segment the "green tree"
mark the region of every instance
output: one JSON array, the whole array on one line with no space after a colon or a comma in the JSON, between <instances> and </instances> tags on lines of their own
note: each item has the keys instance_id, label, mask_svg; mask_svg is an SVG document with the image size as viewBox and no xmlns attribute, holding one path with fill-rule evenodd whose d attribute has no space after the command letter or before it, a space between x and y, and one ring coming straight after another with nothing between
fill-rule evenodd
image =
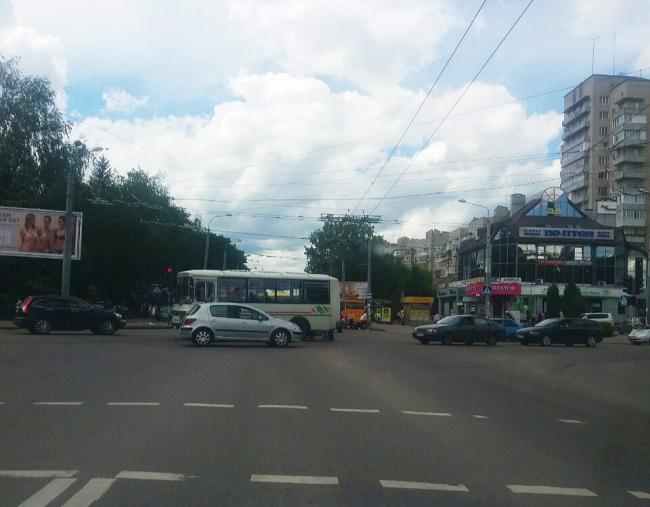
<instances>
[{"instance_id":1,"label":"green tree","mask_svg":"<svg viewBox=\"0 0 650 507\"><path fill-rule=\"evenodd\" d=\"M562 299L560 295L558 286L555 284L551 284L548 289L547 294L547 317L552 318L560 316L560 312L562 308Z\"/></svg>"},{"instance_id":2,"label":"green tree","mask_svg":"<svg viewBox=\"0 0 650 507\"><path fill-rule=\"evenodd\" d=\"M562 311L564 316L575 318L579 317L583 310L582 294L579 288L573 281L569 281L565 287L562 299Z\"/></svg>"},{"instance_id":3,"label":"green tree","mask_svg":"<svg viewBox=\"0 0 650 507\"><path fill-rule=\"evenodd\" d=\"M92 165L92 169L89 177L88 184L94 197L102 199L116 199L118 195L117 191L119 183L109 161L104 154L98 158L93 160Z\"/></svg>"},{"instance_id":4,"label":"green tree","mask_svg":"<svg viewBox=\"0 0 650 507\"><path fill-rule=\"evenodd\" d=\"M372 237L373 229L371 224L350 218L349 220L339 220L327 219L324 223L322 228L310 233L309 240L311 245L305 248L305 253L307 257L307 273L326 273L341 279L342 275L342 268L341 261L344 260L346 280L365 280L367 276L367 257L368 239Z\"/></svg>"}]
</instances>

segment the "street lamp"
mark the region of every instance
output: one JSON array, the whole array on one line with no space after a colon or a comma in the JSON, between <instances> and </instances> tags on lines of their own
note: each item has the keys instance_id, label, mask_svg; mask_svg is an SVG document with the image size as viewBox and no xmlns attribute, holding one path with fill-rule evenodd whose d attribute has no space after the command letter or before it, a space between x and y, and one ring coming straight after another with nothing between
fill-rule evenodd
<instances>
[{"instance_id":1,"label":"street lamp","mask_svg":"<svg viewBox=\"0 0 650 507\"><path fill-rule=\"evenodd\" d=\"M222 217L232 217L232 213L228 213L224 214L218 214L213 216L208 223L206 230L205 243L204 254L204 258L203 269L207 269L208 265L209 244L210 228L212 222L215 218ZM225 259L223 263L225 264ZM225 265L224 267L225 270Z\"/></svg>"},{"instance_id":2,"label":"street lamp","mask_svg":"<svg viewBox=\"0 0 650 507\"><path fill-rule=\"evenodd\" d=\"M487 211L488 221L487 226L486 243L485 276L484 287L489 287L491 283L491 230L491 214L490 209L486 206L468 201L464 199L458 199L458 202L461 203L478 207L485 209ZM486 316L491 317L491 294L485 294L485 310Z\"/></svg>"}]
</instances>

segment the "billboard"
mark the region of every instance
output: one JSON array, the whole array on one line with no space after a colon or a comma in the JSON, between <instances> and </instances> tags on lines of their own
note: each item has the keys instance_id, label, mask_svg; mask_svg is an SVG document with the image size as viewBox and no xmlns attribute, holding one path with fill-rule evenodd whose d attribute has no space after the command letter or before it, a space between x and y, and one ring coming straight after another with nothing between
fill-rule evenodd
<instances>
[{"instance_id":1,"label":"billboard","mask_svg":"<svg viewBox=\"0 0 650 507\"><path fill-rule=\"evenodd\" d=\"M609 200L602 200L597 202L597 214L611 214L615 215L617 212L617 202Z\"/></svg>"},{"instance_id":2,"label":"billboard","mask_svg":"<svg viewBox=\"0 0 650 507\"><path fill-rule=\"evenodd\" d=\"M370 297L369 291L367 282L354 282L346 281L344 282L340 282L341 298L344 299L366 299Z\"/></svg>"},{"instance_id":3,"label":"billboard","mask_svg":"<svg viewBox=\"0 0 650 507\"><path fill-rule=\"evenodd\" d=\"M534 227L519 227L519 238L533 238L548 239L565 238L591 240L614 240L614 231L603 229L580 229L558 228Z\"/></svg>"},{"instance_id":4,"label":"billboard","mask_svg":"<svg viewBox=\"0 0 650 507\"><path fill-rule=\"evenodd\" d=\"M58 259L62 259L65 236L65 212L56 210L48 210L5 207L0 207L0 255ZM71 256L73 260L81 259L82 213L73 213Z\"/></svg>"}]
</instances>

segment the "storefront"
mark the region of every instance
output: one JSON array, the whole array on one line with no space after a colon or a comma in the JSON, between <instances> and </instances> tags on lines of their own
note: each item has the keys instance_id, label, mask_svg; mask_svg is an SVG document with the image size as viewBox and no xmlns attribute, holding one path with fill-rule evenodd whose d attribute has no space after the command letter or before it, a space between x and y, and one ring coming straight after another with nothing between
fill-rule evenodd
<instances>
[{"instance_id":1,"label":"storefront","mask_svg":"<svg viewBox=\"0 0 650 507\"><path fill-rule=\"evenodd\" d=\"M456 292L463 288L462 311L480 313L485 310L485 292L491 293L492 316L501 316L508 312L520 312L522 321L546 312L546 294L550 284L557 284L562 295L566 283L573 281L582 291L586 311L611 312L616 320L626 320L628 309L619 305L620 296L624 293L636 295L637 315L645 302L640 298L645 292L646 254L627 243L621 229L602 225L592 220L575 207L561 190L553 188L542 193L540 197L530 201L514 215L494 222L491 227L491 283L489 288L484 287L486 243L485 229L479 232L479 237L463 242L459 250L459 271ZM450 293L440 304L450 309L456 302Z\"/></svg>"},{"instance_id":2,"label":"storefront","mask_svg":"<svg viewBox=\"0 0 650 507\"><path fill-rule=\"evenodd\" d=\"M431 321L431 313L433 305L433 298L431 297L405 296L407 297L402 297L400 301L405 311L406 322L410 324L426 323Z\"/></svg>"}]
</instances>

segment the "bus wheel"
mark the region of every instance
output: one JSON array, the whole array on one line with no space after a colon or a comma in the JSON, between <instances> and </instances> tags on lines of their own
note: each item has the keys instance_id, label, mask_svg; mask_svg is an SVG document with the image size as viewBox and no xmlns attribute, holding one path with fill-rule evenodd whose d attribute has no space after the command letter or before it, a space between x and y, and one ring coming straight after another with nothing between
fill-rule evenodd
<instances>
[{"instance_id":1,"label":"bus wheel","mask_svg":"<svg viewBox=\"0 0 650 507\"><path fill-rule=\"evenodd\" d=\"M301 330L302 338L305 339L311 337L311 327L308 320L303 317L294 317L289 321L299 326Z\"/></svg>"}]
</instances>

